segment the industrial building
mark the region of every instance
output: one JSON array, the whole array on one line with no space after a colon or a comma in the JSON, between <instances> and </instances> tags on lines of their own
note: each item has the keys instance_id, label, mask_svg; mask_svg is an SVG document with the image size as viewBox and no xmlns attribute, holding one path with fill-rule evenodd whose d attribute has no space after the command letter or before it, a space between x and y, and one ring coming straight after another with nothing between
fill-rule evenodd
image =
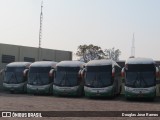
<instances>
[{"instance_id":1,"label":"industrial building","mask_svg":"<svg viewBox=\"0 0 160 120\"><path fill-rule=\"evenodd\" d=\"M68 51L55 50L42 48L29 47L23 46L14 45L4 44L0 44L0 70L4 69L7 64L13 62L24 61L28 62L41 61L54 61L59 62L63 60L72 60L72 52ZM2 83L3 77L4 76L0 75L0 89L2 89Z\"/></svg>"}]
</instances>

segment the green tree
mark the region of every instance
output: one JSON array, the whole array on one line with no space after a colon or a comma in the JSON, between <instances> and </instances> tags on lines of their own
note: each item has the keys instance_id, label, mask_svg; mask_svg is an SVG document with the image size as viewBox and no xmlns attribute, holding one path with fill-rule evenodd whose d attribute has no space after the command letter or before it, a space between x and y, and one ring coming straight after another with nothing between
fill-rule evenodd
<instances>
[{"instance_id":1,"label":"green tree","mask_svg":"<svg viewBox=\"0 0 160 120\"><path fill-rule=\"evenodd\" d=\"M107 59L111 59L115 61L118 61L119 59L120 54L121 56L121 51L119 49L115 49L114 47L110 49L106 49L105 48L104 53Z\"/></svg>"},{"instance_id":2,"label":"green tree","mask_svg":"<svg viewBox=\"0 0 160 120\"><path fill-rule=\"evenodd\" d=\"M79 45L77 51L76 55L79 56L80 56L80 58L82 61L87 62L91 60L98 59L102 59L104 57L104 53L102 49L100 48L102 47L96 46L95 46L92 44L88 45Z\"/></svg>"}]
</instances>

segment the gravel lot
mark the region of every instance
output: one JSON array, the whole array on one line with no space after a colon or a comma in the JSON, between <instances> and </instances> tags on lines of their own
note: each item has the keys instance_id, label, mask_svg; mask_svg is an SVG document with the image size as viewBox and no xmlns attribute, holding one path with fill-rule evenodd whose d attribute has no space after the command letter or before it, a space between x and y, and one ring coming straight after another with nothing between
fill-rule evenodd
<instances>
[{"instance_id":1,"label":"gravel lot","mask_svg":"<svg viewBox=\"0 0 160 120\"><path fill-rule=\"evenodd\" d=\"M114 99L98 99L78 98L74 98L47 96L38 96L23 94L18 94L0 93L0 111L160 111L160 97L157 97L154 102L148 101L128 101L122 96L117 97ZM47 119L45 120L49 119L60 120L58 119L65 120L82 120L80 119L88 120L92 119L93 120L101 120L105 119L122 120L128 119L135 120L133 119L142 120L146 120L150 119L152 120L156 120L160 119L160 117L155 118L151 117L145 118L144 117L138 118L119 117L115 117L111 118L111 117L106 118L102 117L99 118L95 117L70 117L55 117L53 118L33 118L36 119ZM12 119L10 118L5 118L5 120L7 120ZM13 119L21 119L23 118L11 118ZM31 119L29 118L25 118L26 120Z\"/></svg>"}]
</instances>

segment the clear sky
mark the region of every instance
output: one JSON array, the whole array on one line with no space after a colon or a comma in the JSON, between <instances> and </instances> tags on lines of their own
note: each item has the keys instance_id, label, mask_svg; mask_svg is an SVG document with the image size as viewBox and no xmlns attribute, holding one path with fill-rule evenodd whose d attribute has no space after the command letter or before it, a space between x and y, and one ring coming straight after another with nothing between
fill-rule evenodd
<instances>
[{"instance_id":1,"label":"clear sky","mask_svg":"<svg viewBox=\"0 0 160 120\"><path fill-rule=\"evenodd\" d=\"M108 49L114 47L121 50L122 53L119 59L123 60L127 59L131 54L131 47L133 32L135 33L135 52L136 57L150 57L156 60L160 60L160 0L44 0L43 15L43 30L42 47L46 48L71 51L75 53L77 50L78 45L85 44L92 44L100 46L103 49ZM38 47L40 10L41 0L0 0L0 43L13 44L27 46Z\"/></svg>"}]
</instances>

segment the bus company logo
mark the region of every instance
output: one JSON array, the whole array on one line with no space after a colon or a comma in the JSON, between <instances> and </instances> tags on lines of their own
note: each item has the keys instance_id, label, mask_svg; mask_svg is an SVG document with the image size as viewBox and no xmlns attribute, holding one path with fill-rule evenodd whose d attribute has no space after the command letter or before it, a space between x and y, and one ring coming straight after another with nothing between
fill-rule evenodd
<instances>
[{"instance_id":1,"label":"bus company logo","mask_svg":"<svg viewBox=\"0 0 160 120\"><path fill-rule=\"evenodd\" d=\"M12 117L11 114L11 112L2 112L2 117Z\"/></svg>"},{"instance_id":2,"label":"bus company logo","mask_svg":"<svg viewBox=\"0 0 160 120\"><path fill-rule=\"evenodd\" d=\"M2 112L2 117L21 117L22 118L27 117L31 118L32 117L42 117L41 113L39 112Z\"/></svg>"}]
</instances>

